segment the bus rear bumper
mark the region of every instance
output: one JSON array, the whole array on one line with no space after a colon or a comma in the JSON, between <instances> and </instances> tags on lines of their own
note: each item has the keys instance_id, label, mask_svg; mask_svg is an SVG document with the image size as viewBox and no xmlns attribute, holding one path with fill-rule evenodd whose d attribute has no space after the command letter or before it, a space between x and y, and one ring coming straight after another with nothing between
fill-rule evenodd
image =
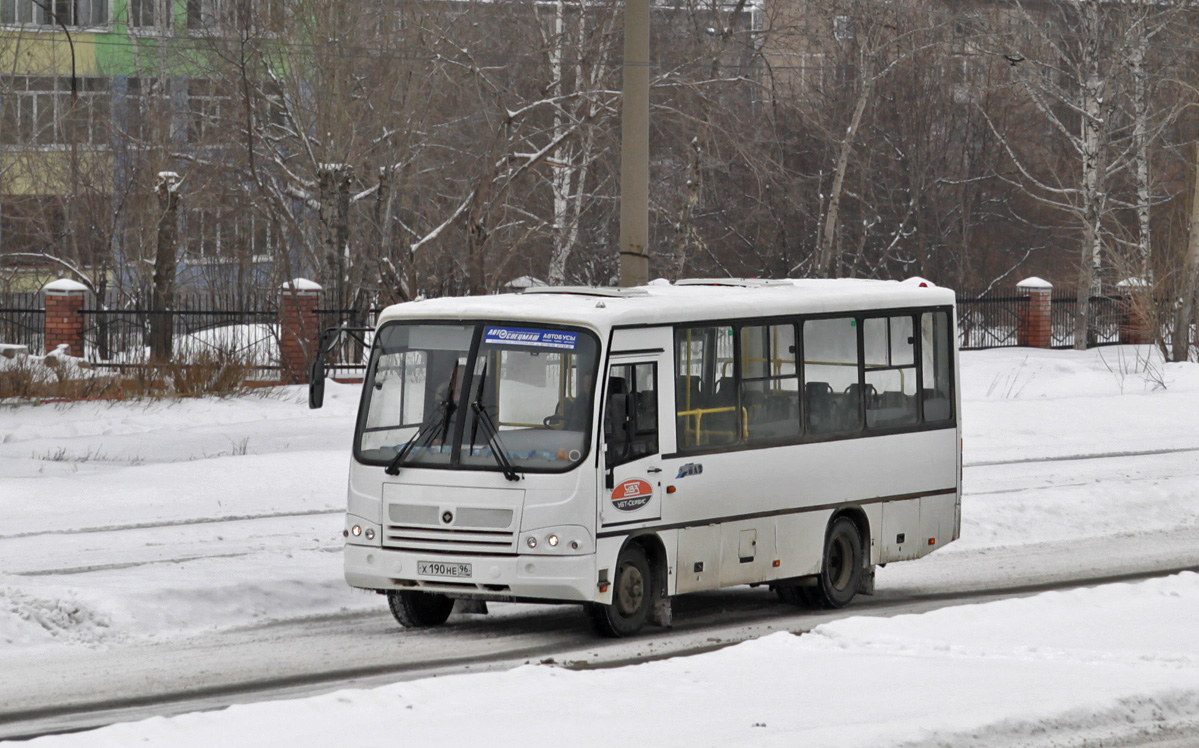
<instances>
[{"instance_id":1,"label":"bus rear bumper","mask_svg":"<svg viewBox=\"0 0 1199 748\"><path fill-rule=\"evenodd\" d=\"M486 599L528 599L563 602L587 602L595 600L598 594L595 556L487 556L426 554L347 544L344 549L345 580L352 587L380 591L409 589ZM470 576L450 577L418 573L420 562L434 562L444 569L470 565Z\"/></svg>"}]
</instances>

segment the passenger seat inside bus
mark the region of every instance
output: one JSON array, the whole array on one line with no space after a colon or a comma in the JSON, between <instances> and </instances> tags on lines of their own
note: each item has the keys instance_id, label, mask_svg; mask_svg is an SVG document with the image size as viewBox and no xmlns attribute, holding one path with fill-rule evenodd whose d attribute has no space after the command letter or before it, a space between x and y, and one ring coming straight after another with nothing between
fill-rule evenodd
<instances>
[{"instance_id":1,"label":"passenger seat inside bus","mask_svg":"<svg viewBox=\"0 0 1199 748\"><path fill-rule=\"evenodd\" d=\"M807 430L812 433L827 433L835 430L833 423L834 400L832 387L828 382L818 381L809 381L804 384L804 404L807 416Z\"/></svg>"}]
</instances>

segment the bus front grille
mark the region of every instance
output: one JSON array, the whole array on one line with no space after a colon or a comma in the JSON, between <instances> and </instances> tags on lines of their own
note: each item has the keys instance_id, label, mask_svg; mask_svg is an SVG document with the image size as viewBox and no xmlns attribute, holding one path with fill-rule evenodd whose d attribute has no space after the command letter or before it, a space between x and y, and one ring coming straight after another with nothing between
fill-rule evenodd
<instances>
[{"instance_id":1,"label":"bus front grille","mask_svg":"<svg viewBox=\"0 0 1199 748\"><path fill-rule=\"evenodd\" d=\"M384 547L407 551L476 552L496 554L515 554L515 532L504 530L486 530L449 528L443 527L439 528L389 524L386 529L383 541Z\"/></svg>"}]
</instances>

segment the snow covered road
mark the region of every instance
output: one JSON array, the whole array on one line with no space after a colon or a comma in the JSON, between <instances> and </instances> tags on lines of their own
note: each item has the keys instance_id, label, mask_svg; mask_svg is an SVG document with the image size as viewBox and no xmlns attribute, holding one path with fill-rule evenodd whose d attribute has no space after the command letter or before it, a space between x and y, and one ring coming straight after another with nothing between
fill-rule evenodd
<instances>
[{"instance_id":1,"label":"snow covered road","mask_svg":"<svg viewBox=\"0 0 1199 748\"><path fill-rule=\"evenodd\" d=\"M877 597L847 611L850 616L798 612L748 588L679 599L675 629L625 644L596 643L576 607L492 606L492 616L458 616L439 632L399 631L376 596L348 591L340 577L340 516L355 393L352 387L331 387L324 411L304 410L298 390L279 398L0 408L0 720L72 704L208 689L215 704L246 700L229 694L256 681L273 680L295 689L316 673L379 675L371 683L471 667L497 670L550 656L597 663L689 650L822 625L839 632L852 621L945 607L953 596L1199 566L1199 366L1157 364L1139 373L1135 348L1075 353L1017 350L964 353L965 490L962 540L920 561L879 570ZM1199 588L1165 580L1109 587L1123 592L1110 601L1102 591L1043 594L1034 609L996 615L997 620L1061 619L1061 610L1079 606L1070 595L1099 594L1105 606L1158 595L1199 601ZM924 737L903 730L889 734L923 741L929 735L959 735L961 725L1045 724L1048 718L995 698L996 711L971 712L965 723L925 715ZM882 677L902 637L881 620L837 656L865 659ZM1193 662L1179 628L1159 633L1155 657ZM1180 681L1174 709L1153 701L1175 728L1184 723L1191 685ZM729 648L751 662L755 651L791 657L790 643ZM743 727L731 744L772 745L765 728ZM1082 691L1078 704L1101 703L1113 714L1111 694ZM1038 666L1067 672L1075 660L1048 656ZM822 736L794 723L779 735ZM915 620L945 621L949 610L924 613ZM1005 653L1020 644L990 642ZM377 696L355 696L347 709Z\"/></svg>"}]
</instances>

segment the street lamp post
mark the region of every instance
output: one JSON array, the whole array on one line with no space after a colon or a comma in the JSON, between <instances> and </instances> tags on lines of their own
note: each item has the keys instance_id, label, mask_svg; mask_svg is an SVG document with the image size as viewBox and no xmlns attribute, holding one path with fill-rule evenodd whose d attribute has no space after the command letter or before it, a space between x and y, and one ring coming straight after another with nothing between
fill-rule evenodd
<instances>
[{"instance_id":1,"label":"street lamp post","mask_svg":"<svg viewBox=\"0 0 1199 748\"><path fill-rule=\"evenodd\" d=\"M648 249L649 124L649 48L650 0L626 0L623 75L620 228L620 285L625 287L648 283L649 262Z\"/></svg>"}]
</instances>

